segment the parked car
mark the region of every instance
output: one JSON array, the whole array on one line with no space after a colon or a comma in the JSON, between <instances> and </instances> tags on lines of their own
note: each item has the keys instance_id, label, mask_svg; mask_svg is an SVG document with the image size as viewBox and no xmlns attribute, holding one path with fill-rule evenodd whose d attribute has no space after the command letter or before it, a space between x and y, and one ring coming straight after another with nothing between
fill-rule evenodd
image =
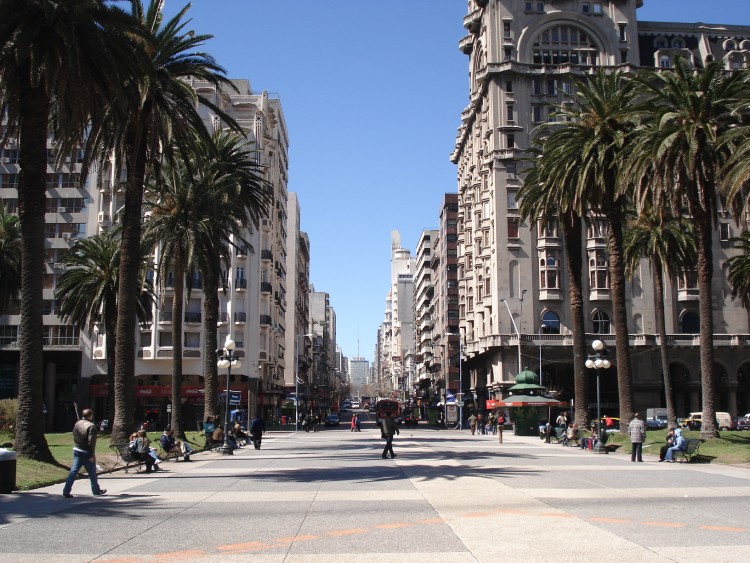
<instances>
[{"instance_id":1,"label":"parked car","mask_svg":"<svg viewBox=\"0 0 750 563\"><path fill-rule=\"evenodd\" d=\"M325 422L325 426L337 426L340 424L340 420L338 414L334 413L331 413L326 417Z\"/></svg>"},{"instance_id":2,"label":"parked car","mask_svg":"<svg viewBox=\"0 0 750 563\"><path fill-rule=\"evenodd\" d=\"M681 423L680 423L683 428L687 428L691 430L700 430L702 423L702 412L691 412L689 417L682 419ZM730 414L726 412L718 411L716 413L716 419L719 430L734 430L735 424Z\"/></svg>"},{"instance_id":3,"label":"parked car","mask_svg":"<svg viewBox=\"0 0 750 563\"><path fill-rule=\"evenodd\" d=\"M738 417L735 424L736 430L750 430L750 416L746 415L743 417Z\"/></svg>"},{"instance_id":4,"label":"parked car","mask_svg":"<svg viewBox=\"0 0 750 563\"><path fill-rule=\"evenodd\" d=\"M647 429L654 430L666 428L668 424L666 420L658 419L647 419L646 422Z\"/></svg>"}]
</instances>

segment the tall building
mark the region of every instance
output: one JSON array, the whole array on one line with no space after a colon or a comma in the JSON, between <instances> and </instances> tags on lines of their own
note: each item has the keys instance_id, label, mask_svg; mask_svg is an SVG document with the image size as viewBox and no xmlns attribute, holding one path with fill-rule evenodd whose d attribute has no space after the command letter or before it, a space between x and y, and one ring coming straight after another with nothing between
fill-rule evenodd
<instances>
[{"instance_id":1,"label":"tall building","mask_svg":"<svg viewBox=\"0 0 750 563\"><path fill-rule=\"evenodd\" d=\"M750 26L638 22L637 11L644 0L549 0L545 1L477 0L471 3L463 23L468 32L458 46L469 57L469 104L463 112L452 160L458 166L459 217L459 285L464 364L477 405L483 407L486 398L502 398L521 368L541 369L544 383L567 401L573 397L570 303L560 234L553 228L544 231L519 218L517 196L526 153L536 127L548 120L573 89L572 76L582 77L600 67L670 67L678 54L699 67L712 60L723 61L728 70L749 66ZM726 259L738 253L730 239L739 233L730 214L721 210L713 249L715 272L725 280L712 294L716 332L714 337L715 359L722 383L717 408L734 413L750 411L750 350L741 346L750 330L747 313L732 297L726 279ZM699 298L694 273L688 271L668 282L666 306L669 358L678 414L701 409L697 324ZM664 393L657 347L650 264L643 259L636 277L627 284L627 295L635 407L639 409L664 405ZM589 340L601 339L614 349L604 226L598 218L589 218L583 252L587 259L584 273L586 329ZM610 377L602 376L603 407L618 409L616 378L612 369Z\"/></svg>"},{"instance_id":2,"label":"tall building","mask_svg":"<svg viewBox=\"0 0 750 563\"><path fill-rule=\"evenodd\" d=\"M351 390L352 395L360 397L368 383L368 379L370 370L370 363L363 357L356 356L349 361L349 371Z\"/></svg>"},{"instance_id":3,"label":"tall building","mask_svg":"<svg viewBox=\"0 0 750 563\"><path fill-rule=\"evenodd\" d=\"M414 308L414 280L413 275L416 263L409 250L402 247L399 231L391 231L391 279L389 291L386 300L386 310L380 337L382 341L380 353L381 369L379 384L382 392L403 397L411 393L411 389L407 387L408 378L413 372L413 357L415 349Z\"/></svg>"},{"instance_id":4,"label":"tall building","mask_svg":"<svg viewBox=\"0 0 750 563\"><path fill-rule=\"evenodd\" d=\"M238 92L196 80L190 82L197 92L234 118L255 146L264 179L273 187L273 203L258 229L248 227L244 237L252 247L235 240L229 269L222 272L224 291L220 291L219 345L230 335L235 341L243 367L232 371L231 389L240 392L241 404L268 417L276 416L284 393L285 351L286 267L288 137L280 100L265 93L253 93L248 80L233 80ZM99 163L97 172L81 183L79 161L75 159L48 173L47 226L48 267L45 276L44 303L45 402L48 429L68 429L76 418L74 403L91 405L102 418L113 415L106 412L107 383L106 370L106 332L99 324L89 334L63 322L58 318L59 304L55 303L54 288L64 269L59 263L74 241L111 229L124 201L123 177L119 177L111 158ZM158 291L151 323L138 327L135 373L136 418L166 425L171 392L172 338L172 300L175 274L169 273L166 280L155 280ZM204 358L203 301L200 274L194 274L192 290L184 308L183 357L183 416L188 429L203 417ZM15 344L18 324L18 305L13 303L0 322L0 393L14 396L18 354ZM0 196L9 211L17 208L18 148L11 143L4 149L0 169ZM218 117L206 106L198 109L209 131L222 126ZM226 373L219 373L219 389L226 389ZM52 163L52 141L48 148ZM152 258L158 261L158 248Z\"/></svg>"}]
</instances>

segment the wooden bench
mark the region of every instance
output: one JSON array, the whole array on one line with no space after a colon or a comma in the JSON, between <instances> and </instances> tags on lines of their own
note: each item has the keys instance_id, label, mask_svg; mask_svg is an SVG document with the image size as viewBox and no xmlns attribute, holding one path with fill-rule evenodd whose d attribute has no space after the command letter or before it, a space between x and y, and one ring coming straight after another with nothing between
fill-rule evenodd
<instances>
[{"instance_id":1,"label":"wooden bench","mask_svg":"<svg viewBox=\"0 0 750 563\"><path fill-rule=\"evenodd\" d=\"M109 446L116 453L116 460L112 470L116 469L120 465L124 467L126 474L130 468L135 467L137 474L145 463L133 454L130 450L129 444L114 444Z\"/></svg>"},{"instance_id":2,"label":"wooden bench","mask_svg":"<svg viewBox=\"0 0 750 563\"><path fill-rule=\"evenodd\" d=\"M700 457L700 454L698 452L701 444L705 442L705 440L696 438L691 438L687 440L686 450L675 450L675 460L678 456L681 461L691 462L696 458Z\"/></svg>"}]
</instances>

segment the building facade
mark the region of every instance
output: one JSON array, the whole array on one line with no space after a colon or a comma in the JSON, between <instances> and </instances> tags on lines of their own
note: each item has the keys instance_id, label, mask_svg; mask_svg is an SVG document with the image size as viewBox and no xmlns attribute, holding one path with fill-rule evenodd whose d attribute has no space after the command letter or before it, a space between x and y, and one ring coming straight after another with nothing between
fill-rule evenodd
<instances>
[{"instance_id":1,"label":"building facade","mask_svg":"<svg viewBox=\"0 0 750 563\"><path fill-rule=\"evenodd\" d=\"M643 0L555 0L539 1L485 0L469 2L464 24L467 33L458 46L469 58L470 82L469 103L463 112L452 161L458 166L459 218L459 287L464 366L477 407L483 407L486 399L503 398L515 375L525 367L541 368L544 382L564 400L573 398L573 385L570 315L562 242L556 229L542 232L535 223L521 222L517 198L526 151L531 145L535 128L548 120L574 87L571 79L599 68L671 67L676 55L685 56L699 67L712 60L723 60L728 70L747 67L750 56L750 27L644 22L636 18ZM750 350L747 346L748 314L732 296L726 280L726 260L737 253L730 239L739 233L728 213L722 211L714 242L715 270L724 282L713 294L715 327L715 360L722 384L718 408L736 414L750 409ZM697 324L699 298L693 273L688 272L669 282L667 290L667 324L670 364L678 415L701 409ZM636 409L664 405L664 393L657 347L650 265L645 259L627 289L634 396ZM613 349L612 314L603 223L590 218L584 243L587 332L590 340L602 339ZM602 380L604 409L618 409L615 370Z\"/></svg>"}]
</instances>

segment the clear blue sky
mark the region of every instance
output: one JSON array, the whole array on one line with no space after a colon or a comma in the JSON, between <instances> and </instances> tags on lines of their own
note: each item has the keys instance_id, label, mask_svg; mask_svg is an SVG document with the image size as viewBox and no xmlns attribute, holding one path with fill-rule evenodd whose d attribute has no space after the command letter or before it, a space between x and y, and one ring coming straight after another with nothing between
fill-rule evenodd
<instances>
[{"instance_id":1,"label":"clear blue sky","mask_svg":"<svg viewBox=\"0 0 750 563\"><path fill-rule=\"evenodd\" d=\"M299 193L302 227L311 237L311 280L317 290L328 292L337 315L338 344L349 358L359 354L372 361L376 332L383 318L390 277L390 230L400 230L402 245L413 252L422 229L435 228L443 192L456 192L456 169L449 160L463 108L468 104L468 59L456 46L465 33L462 22L467 6L466 0L195 0L188 15L193 20L188 29L215 35L204 48L227 70L228 77L248 79L254 91L266 90L280 97L290 137L289 190ZM639 20L750 24L750 0L647 0L639 12ZM167 14L172 14L187 3L182 0L167 0Z\"/></svg>"}]
</instances>

